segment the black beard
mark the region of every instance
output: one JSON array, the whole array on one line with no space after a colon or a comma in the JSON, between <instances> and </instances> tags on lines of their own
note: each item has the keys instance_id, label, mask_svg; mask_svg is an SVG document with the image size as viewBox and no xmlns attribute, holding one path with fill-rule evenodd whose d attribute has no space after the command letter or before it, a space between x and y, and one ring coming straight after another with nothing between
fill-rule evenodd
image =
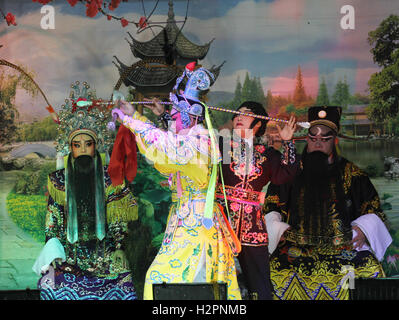
<instances>
[{"instance_id":1,"label":"black beard","mask_svg":"<svg viewBox=\"0 0 399 320\"><path fill-rule=\"evenodd\" d=\"M302 158L303 168L303 172L306 184L309 186L313 185L317 185L321 183L326 182L325 181L329 174L329 170L328 157L325 153L319 151L315 151L311 153L305 153Z\"/></svg>"},{"instance_id":2,"label":"black beard","mask_svg":"<svg viewBox=\"0 0 399 320\"><path fill-rule=\"evenodd\" d=\"M331 181L332 174L331 169L328 163L328 157L325 153L318 151L308 153L305 151L302 156L303 169L293 185L293 204L291 208L294 214L292 216L292 223L293 227L297 227L302 223L305 233L310 234L322 233L324 229L328 227L329 219L328 215L330 202L332 198Z\"/></svg>"},{"instance_id":3,"label":"black beard","mask_svg":"<svg viewBox=\"0 0 399 320\"><path fill-rule=\"evenodd\" d=\"M88 176L92 175L94 176L94 158L88 155L82 155L75 158L74 163L74 173L78 176L82 175L84 176Z\"/></svg>"},{"instance_id":4,"label":"black beard","mask_svg":"<svg viewBox=\"0 0 399 320\"><path fill-rule=\"evenodd\" d=\"M93 157L86 155L78 156L74 161L73 186L75 193L78 216L78 222L80 227L84 226L94 233L95 217L95 176L94 161Z\"/></svg>"}]
</instances>

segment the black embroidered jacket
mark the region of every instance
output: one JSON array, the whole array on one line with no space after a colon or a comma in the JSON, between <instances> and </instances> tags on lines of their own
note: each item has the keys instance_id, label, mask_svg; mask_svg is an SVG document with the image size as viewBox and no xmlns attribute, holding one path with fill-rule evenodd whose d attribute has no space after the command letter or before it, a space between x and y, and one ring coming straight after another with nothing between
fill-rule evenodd
<instances>
[{"instance_id":1,"label":"black embroidered jacket","mask_svg":"<svg viewBox=\"0 0 399 320\"><path fill-rule=\"evenodd\" d=\"M282 184L291 181L294 177L298 167L298 162L296 161L295 148L293 142L284 142L283 146L284 150L283 154L271 147L268 147L254 140L252 145L233 135L233 139L219 139L219 146L222 156L222 177L219 177L219 182L216 196L219 203L223 205L225 214L229 214L230 222L242 245L257 246L264 246L268 244L266 227L262 211L262 205L264 198L264 194L262 190L270 181L276 184ZM225 205L222 183L222 179L224 182L228 208Z\"/></svg>"},{"instance_id":2,"label":"black embroidered jacket","mask_svg":"<svg viewBox=\"0 0 399 320\"><path fill-rule=\"evenodd\" d=\"M293 227L284 234L286 239L302 245L321 245L337 247L349 242L352 238L352 228L350 223L361 215L372 213L376 214L382 221L386 222L386 217L380 206L380 200L377 192L366 173L351 162L342 157L338 157L334 164L338 169L342 183L343 196L338 196L337 186L331 182L330 185L333 191L331 197L325 205L329 208L328 215L328 228L317 228L309 232L304 231L304 221L305 217L311 215L311 212L304 212L303 205L293 205L292 192L293 188L292 184L276 185L271 184L269 185L265 201L264 210L265 214L272 211L276 211L281 214L283 222L290 224ZM299 200L303 198L302 192ZM293 226L294 221L297 221L295 226Z\"/></svg>"}]
</instances>

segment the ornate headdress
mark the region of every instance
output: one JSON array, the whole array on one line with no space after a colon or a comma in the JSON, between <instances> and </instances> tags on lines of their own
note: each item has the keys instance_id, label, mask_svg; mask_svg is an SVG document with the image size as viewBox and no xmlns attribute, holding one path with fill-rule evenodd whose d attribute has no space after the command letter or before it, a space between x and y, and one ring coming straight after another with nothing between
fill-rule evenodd
<instances>
[{"instance_id":1,"label":"ornate headdress","mask_svg":"<svg viewBox=\"0 0 399 320\"><path fill-rule=\"evenodd\" d=\"M173 103L173 107L181 113L181 116L183 127L187 128L192 124L189 115L198 116L202 122L204 116L204 107L199 98L200 93L210 88L210 86L215 82L215 75L207 69L201 68L194 70L195 66L195 62L188 63L183 73L177 80L174 89L177 93L170 92L170 99ZM180 83L187 77L187 81L183 94L178 92Z\"/></svg>"},{"instance_id":2,"label":"ornate headdress","mask_svg":"<svg viewBox=\"0 0 399 320\"><path fill-rule=\"evenodd\" d=\"M77 102L91 100L95 98L95 91L89 91L90 87L86 82L82 82L82 87L80 87L80 82L77 81L71 85L72 90L69 97L62 106L59 115L59 120L58 135L56 139L57 144L56 148L57 152L57 169L62 169L65 165L65 158L67 162L65 177L65 187L68 217L67 232L67 238L70 243L75 243L78 239L78 221L77 206L74 191L70 184L71 176L70 178L72 163L70 154L68 160L65 156L71 153L69 147L73 138L80 134L87 134L93 138L95 142L97 151L94 162L95 182L95 198L96 236L101 241L105 236L105 207L104 200L103 163L97 153L104 153L107 155L108 150L112 143L111 133L107 130L107 126L110 116L110 111L94 106L79 106Z\"/></svg>"},{"instance_id":3,"label":"ornate headdress","mask_svg":"<svg viewBox=\"0 0 399 320\"><path fill-rule=\"evenodd\" d=\"M82 88L80 88L80 82L77 81L71 85L72 90L70 93L69 99L65 99L65 104L62 105L59 114L59 119L60 123L58 129L58 135L56 139L57 144L56 149L59 155L65 156L70 152L69 147L72 140L76 135L83 133L90 135L95 141L97 150L101 153L107 153L109 148L113 142L110 131L106 129L110 116L110 112L105 109L100 109L99 107L87 106L81 107L77 105L77 102L83 100L85 101L95 99L95 91L89 91L90 87L86 82L82 82Z\"/></svg>"}]
</instances>

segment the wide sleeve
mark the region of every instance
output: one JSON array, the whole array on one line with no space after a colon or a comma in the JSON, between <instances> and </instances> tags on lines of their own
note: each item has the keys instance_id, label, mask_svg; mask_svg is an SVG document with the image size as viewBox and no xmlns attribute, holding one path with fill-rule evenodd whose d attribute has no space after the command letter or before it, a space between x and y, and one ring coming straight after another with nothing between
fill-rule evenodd
<instances>
[{"instance_id":1,"label":"wide sleeve","mask_svg":"<svg viewBox=\"0 0 399 320\"><path fill-rule=\"evenodd\" d=\"M50 265L54 260L59 259L64 262L66 258L64 247L65 243L65 237L64 206L55 200L56 199L62 202L64 198L65 193L61 184L54 184L55 174L49 176L48 183L49 196L48 198L47 211L45 221L45 240L46 242L35 262L32 269L37 275L44 273L48 270Z\"/></svg>"},{"instance_id":2,"label":"wide sleeve","mask_svg":"<svg viewBox=\"0 0 399 320\"><path fill-rule=\"evenodd\" d=\"M268 187L267 192L265 198L263 209L263 213L266 214L270 212L279 212L281 216L281 221L285 222L289 222L289 217L288 204L291 185L290 184L278 185L270 183Z\"/></svg>"},{"instance_id":3,"label":"wide sleeve","mask_svg":"<svg viewBox=\"0 0 399 320\"><path fill-rule=\"evenodd\" d=\"M384 222L387 220L386 216L381 208L379 195L366 173L360 169L352 163L348 162L345 167L344 180L344 187L348 193L349 193L353 208L352 213L353 211L352 221L359 217L366 214L373 213L376 215Z\"/></svg>"},{"instance_id":4,"label":"wide sleeve","mask_svg":"<svg viewBox=\"0 0 399 320\"><path fill-rule=\"evenodd\" d=\"M52 238L58 238L64 245L66 238L66 233L65 208L65 185L63 181L65 179L63 170L59 170L50 174L48 177L48 185L47 183L48 194L47 211L45 221L45 236L46 242Z\"/></svg>"},{"instance_id":5,"label":"wide sleeve","mask_svg":"<svg viewBox=\"0 0 399 320\"><path fill-rule=\"evenodd\" d=\"M186 164L195 159L196 159L196 151L208 152L208 138L199 136L194 138L190 135L176 134L171 131L166 131L158 128L150 121L146 117L135 112L132 117L125 116L125 117L122 123L134 133L138 142L138 146L142 154L149 160L155 163L166 161L171 164L181 165Z\"/></svg>"},{"instance_id":6,"label":"wide sleeve","mask_svg":"<svg viewBox=\"0 0 399 320\"><path fill-rule=\"evenodd\" d=\"M136 199L128 187L124 183L117 186L113 186L108 176L105 176L106 192L106 210L107 214L108 236L113 239L116 249L123 249L123 242L127 235L128 231L128 224L130 221L134 221L138 219L138 205Z\"/></svg>"},{"instance_id":7,"label":"wide sleeve","mask_svg":"<svg viewBox=\"0 0 399 320\"><path fill-rule=\"evenodd\" d=\"M125 116L123 120L123 124L132 131L135 135L139 151L144 155L146 159L153 163L155 168L162 174L167 175L179 171L193 179L200 185L204 187L208 181L210 154L210 141L206 130L192 134L177 134L170 131L166 131L158 128L150 121L146 117L135 112L132 117Z\"/></svg>"},{"instance_id":8,"label":"wide sleeve","mask_svg":"<svg viewBox=\"0 0 399 320\"><path fill-rule=\"evenodd\" d=\"M64 235L65 237L64 229L64 206L62 206L58 203L50 196L49 196L45 221L45 236L46 242L52 238L57 238L64 243Z\"/></svg>"},{"instance_id":9,"label":"wide sleeve","mask_svg":"<svg viewBox=\"0 0 399 320\"><path fill-rule=\"evenodd\" d=\"M263 210L268 236L268 249L270 254L272 254L276 248L283 234L289 227L288 221L289 217L287 206L289 187L287 184L281 185L270 184L265 199Z\"/></svg>"},{"instance_id":10,"label":"wide sleeve","mask_svg":"<svg viewBox=\"0 0 399 320\"><path fill-rule=\"evenodd\" d=\"M267 168L268 172L268 179L274 184L278 185L287 183L292 182L298 170L299 166L299 162L296 153L295 145L291 141L283 143L283 154L273 148L268 148L266 154L268 160L268 164Z\"/></svg>"}]
</instances>

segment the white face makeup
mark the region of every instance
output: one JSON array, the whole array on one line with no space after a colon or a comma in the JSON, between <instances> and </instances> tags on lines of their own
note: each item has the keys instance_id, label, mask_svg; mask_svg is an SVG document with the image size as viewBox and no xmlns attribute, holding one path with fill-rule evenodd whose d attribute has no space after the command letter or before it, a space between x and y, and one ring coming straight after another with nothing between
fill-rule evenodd
<instances>
[{"instance_id":1,"label":"white face makeup","mask_svg":"<svg viewBox=\"0 0 399 320\"><path fill-rule=\"evenodd\" d=\"M306 139L308 144L307 148L308 154L315 151L319 151L324 153L328 155L331 155L333 151L335 140L335 136L333 131L329 127L322 125L317 125L309 129L308 135Z\"/></svg>"},{"instance_id":2,"label":"white face makeup","mask_svg":"<svg viewBox=\"0 0 399 320\"><path fill-rule=\"evenodd\" d=\"M71 149L73 158L77 158L79 156L84 155L88 155L92 157L94 156L95 150L95 142L92 137L86 134L79 134L72 139L71 145Z\"/></svg>"},{"instance_id":3,"label":"white face makeup","mask_svg":"<svg viewBox=\"0 0 399 320\"><path fill-rule=\"evenodd\" d=\"M235 133L236 133L243 138L251 138L254 136L261 125L261 122L259 122L253 127L255 128L251 128L251 125L255 118L248 116L240 115L236 115L233 120L233 129ZM237 111L241 111L240 112L253 114L253 112L249 109L248 109L244 106Z\"/></svg>"}]
</instances>

